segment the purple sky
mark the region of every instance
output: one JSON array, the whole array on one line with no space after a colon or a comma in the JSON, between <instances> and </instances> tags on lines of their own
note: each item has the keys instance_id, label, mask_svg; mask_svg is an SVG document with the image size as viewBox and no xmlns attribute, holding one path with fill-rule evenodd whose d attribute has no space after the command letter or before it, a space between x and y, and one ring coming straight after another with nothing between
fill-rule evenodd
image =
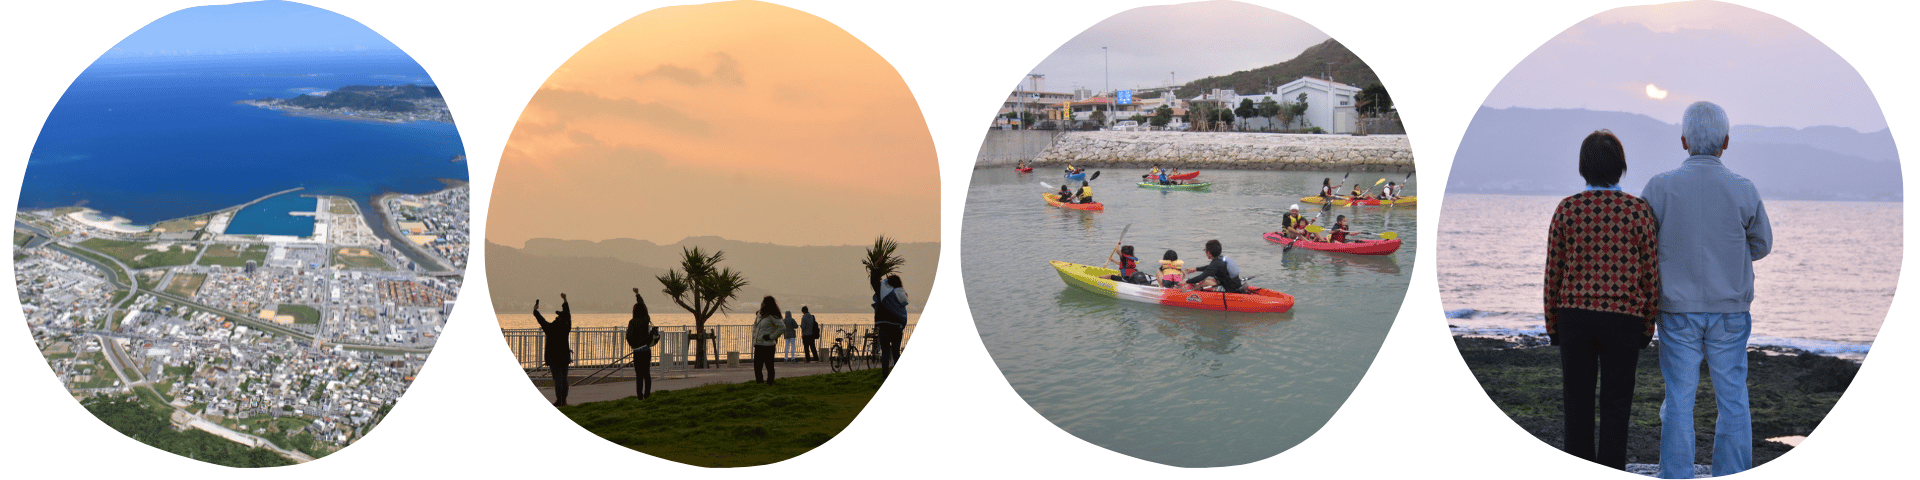
<instances>
[{"instance_id":1,"label":"purple sky","mask_svg":"<svg viewBox=\"0 0 1920 480\"><path fill-rule=\"evenodd\" d=\"M1753 9L1719 2L1691 2L1620 8L1603 12L1572 26L1530 54L1501 81L1483 103L1487 107L1571 108L1638 113L1676 124L1686 105L1704 99L1723 105L1733 123L1798 128L1831 124L1870 133L1888 126L1867 84L1849 63L1818 40L1787 21ZM1649 97L1648 84L1668 93L1663 100Z\"/></svg>"},{"instance_id":2,"label":"purple sky","mask_svg":"<svg viewBox=\"0 0 1920 480\"><path fill-rule=\"evenodd\" d=\"M1029 72L1047 75L1043 87L1046 91L1070 92L1076 84L1097 91L1104 90L1107 81L1103 76L1102 46L1108 47L1111 87L1116 90L1182 84L1198 78L1222 75L1290 60L1306 48L1327 40L1330 36L1299 19L1268 8L1233 1L1212 1L1172 5L1141 7L1121 12L1094 24L1059 47Z\"/></svg>"}]
</instances>

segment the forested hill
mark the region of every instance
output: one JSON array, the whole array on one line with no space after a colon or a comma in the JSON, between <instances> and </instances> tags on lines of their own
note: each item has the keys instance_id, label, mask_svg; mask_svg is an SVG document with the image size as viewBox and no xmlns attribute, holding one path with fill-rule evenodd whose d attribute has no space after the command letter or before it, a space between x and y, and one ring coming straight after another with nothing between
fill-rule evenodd
<instances>
[{"instance_id":1,"label":"forested hill","mask_svg":"<svg viewBox=\"0 0 1920 480\"><path fill-rule=\"evenodd\" d=\"M377 86L353 85L342 87L322 95L303 94L293 98L284 100L285 105L315 109L348 109L366 111L381 111L399 113L411 112L423 107L415 104L419 100L443 100L437 86L406 85L390 86ZM266 101L272 99L260 99Z\"/></svg>"},{"instance_id":2,"label":"forested hill","mask_svg":"<svg viewBox=\"0 0 1920 480\"><path fill-rule=\"evenodd\" d=\"M1333 81L1363 88L1380 82L1378 77L1369 66L1336 40L1330 39L1308 48L1292 59L1275 64L1225 75L1202 78L1185 84L1179 91L1184 98L1212 91L1217 88L1234 90L1241 95L1247 95L1272 92L1278 85L1283 85L1304 76L1323 78L1331 75Z\"/></svg>"},{"instance_id":3,"label":"forested hill","mask_svg":"<svg viewBox=\"0 0 1920 480\"><path fill-rule=\"evenodd\" d=\"M290 114L333 119L367 120L402 123L421 121L453 122L447 104L436 85L352 85L340 87L332 91L303 94L292 98L280 99L270 97L236 102L257 107L284 111Z\"/></svg>"}]
</instances>

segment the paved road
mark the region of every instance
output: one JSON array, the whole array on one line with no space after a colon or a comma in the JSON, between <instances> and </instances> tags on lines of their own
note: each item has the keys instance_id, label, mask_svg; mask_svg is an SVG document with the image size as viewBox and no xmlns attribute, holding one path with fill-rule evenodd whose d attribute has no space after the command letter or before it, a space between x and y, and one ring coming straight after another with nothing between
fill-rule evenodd
<instances>
[{"instance_id":1,"label":"paved road","mask_svg":"<svg viewBox=\"0 0 1920 480\"><path fill-rule=\"evenodd\" d=\"M658 368L654 369L654 391L677 390L713 384L745 383L753 381L754 373L749 363L743 363L739 366L705 369L694 369L688 378L663 378ZM568 402L572 404L615 400L635 396L635 381L620 381L587 385L570 386ZM826 362L810 363L777 363L776 368L776 383L783 378L832 373ZM551 403L555 398L552 387L539 388L542 395ZM591 373L591 369L576 369L569 373L577 379Z\"/></svg>"}]
</instances>

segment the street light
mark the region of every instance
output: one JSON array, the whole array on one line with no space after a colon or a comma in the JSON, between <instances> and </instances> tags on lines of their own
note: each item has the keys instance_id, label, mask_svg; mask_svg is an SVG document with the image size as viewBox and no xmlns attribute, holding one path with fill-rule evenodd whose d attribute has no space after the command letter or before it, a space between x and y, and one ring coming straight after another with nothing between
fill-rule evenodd
<instances>
[{"instance_id":1,"label":"street light","mask_svg":"<svg viewBox=\"0 0 1920 480\"><path fill-rule=\"evenodd\" d=\"M1108 59L1108 47L1103 46L1103 82L1108 93L1111 93L1110 82L1110 63ZM1107 122L1111 122L1114 111L1110 97L1107 112Z\"/></svg>"}]
</instances>

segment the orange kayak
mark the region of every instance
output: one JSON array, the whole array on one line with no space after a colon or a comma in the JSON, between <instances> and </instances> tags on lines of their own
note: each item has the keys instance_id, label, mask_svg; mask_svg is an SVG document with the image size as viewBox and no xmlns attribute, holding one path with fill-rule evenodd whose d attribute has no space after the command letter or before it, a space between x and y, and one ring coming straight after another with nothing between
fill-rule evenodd
<instances>
[{"instance_id":1,"label":"orange kayak","mask_svg":"<svg viewBox=\"0 0 1920 480\"><path fill-rule=\"evenodd\" d=\"M1064 203L1059 201L1059 195L1049 193L1043 195L1043 199L1052 206L1060 208L1093 211L1104 211L1104 205L1098 202L1085 204L1073 203Z\"/></svg>"}]
</instances>

